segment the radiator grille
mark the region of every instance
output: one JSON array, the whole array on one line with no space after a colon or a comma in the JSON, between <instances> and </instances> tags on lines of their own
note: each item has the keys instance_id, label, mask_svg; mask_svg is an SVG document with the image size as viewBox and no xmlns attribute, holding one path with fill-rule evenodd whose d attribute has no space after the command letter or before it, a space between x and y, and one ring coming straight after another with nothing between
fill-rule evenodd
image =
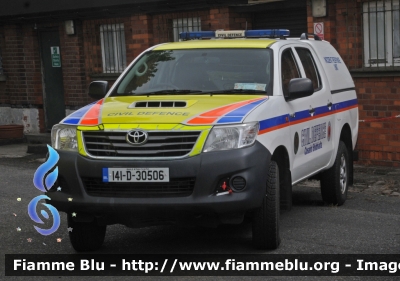
<instances>
[{"instance_id":1,"label":"radiator grille","mask_svg":"<svg viewBox=\"0 0 400 281\"><path fill-rule=\"evenodd\" d=\"M171 179L170 182L144 183L123 183L107 182L109 183L102 182L101 178L82 178L86 191L90 196L109 197L119 197L142 198L152 198L175 197L182 197L189 196L192 194L195 182L195 178L183 178Z\"/></svg>"},{"instance_id":2,"label":"radiator grille","mask_svg":"<svg viewBox=\"0 0 400 281\"><path fill-rule=\"evenodd\" d=\"M133 146L126 142L126 138L127 132L109 132L98 131L94 132L84 132L83 135L86 150L90 155L98 157L134 157L138 158L143 157L149 158L170 157L179 157L188 154L193 148L201 132L199 131L180 131L176 132L172 131L166 132L152 131L148 131L148 141L143 145L137 146Z\"/></svg>"}]
</instances>

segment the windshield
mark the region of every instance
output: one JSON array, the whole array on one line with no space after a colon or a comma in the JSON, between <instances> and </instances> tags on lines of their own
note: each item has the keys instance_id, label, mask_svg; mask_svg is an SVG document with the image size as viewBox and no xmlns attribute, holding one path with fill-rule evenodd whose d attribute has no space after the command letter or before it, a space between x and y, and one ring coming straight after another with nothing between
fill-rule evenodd
<instances>
[{"instance_id":1,"label":"windshield","mask_svg":"<svg viewBox=\"0 0 400 281\"><path fill-rule=\"evenodd\" d=\"M111 95L114 96L131 95L172 94L233 93L231 94L249 93L266 94L271 87L270 83L272 82L271 68L272 52L270 49L192 49L190 50L175 50L151 51L144 54L129 70Z\"/></svg>"}]
</instances>

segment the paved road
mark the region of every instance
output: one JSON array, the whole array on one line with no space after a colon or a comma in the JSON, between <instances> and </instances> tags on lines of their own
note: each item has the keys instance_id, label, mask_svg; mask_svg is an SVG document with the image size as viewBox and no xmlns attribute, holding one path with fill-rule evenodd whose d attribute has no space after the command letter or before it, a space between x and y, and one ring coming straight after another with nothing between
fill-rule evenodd
<instances>
[{"instance_id":1,"label":"paved road","mask_svg":"<svg viewBox=\"0 0 400 281\"><path fill-rule=\"evenodd\" d=\"M98 253L125 253L129 254L150 253L172 253L227 254L234 253L325 254L400 254L400 197L393 196L398 189L397 176L400 176L399 170L393 170L377 173L371 168L358 167L355 185L345 205L340 207L324 205L321 199L317 182L307 182L294 187L294 205L292 211L281 213L281 232L282 244L278 250L271 252L255 251L251 246L251 225L221 227L214 229L197 227L165 226L137 229L131 229L118 225L108 227L104 246ZM61 215L61 225L58 231L50 236L40 236L33 227L33 223L27 213L27 205L33 197L41 194L33 185L32 180L34 172L41 163L35 160L38 156L28 156L20 158L0 158L0 185L1 189L0 204L0 263L1 279L4 278L4 253L49 254L71 254L75 253L69 243L65 213ZM325 280L342 280L342 277L333 277ZM368 280L365 278L351 277L352 280ZM292 280L289 278L273 278L281 280ZM306 280L321 280L321 278L310 278ZM23 278L8 278L8 280L18 280ZM42 280L54 280L51 278L38 278ZM61 242L57 242L56 238L62 238ZM391 188L391 192L383 192ZM22 231L17 231L18 226ZM28 242L29 237L32 241Z\"/></svg>"}]
</instances>

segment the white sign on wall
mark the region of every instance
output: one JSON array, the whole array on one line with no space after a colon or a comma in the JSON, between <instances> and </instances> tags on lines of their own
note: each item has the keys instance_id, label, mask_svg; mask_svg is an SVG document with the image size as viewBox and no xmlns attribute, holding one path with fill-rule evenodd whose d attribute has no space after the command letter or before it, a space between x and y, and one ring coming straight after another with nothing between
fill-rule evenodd
<instances>
[{"instance_id":1,"label":"white sign on wall","mask_svg":"<svg viewBox=\"0 0 400 281\"><path fill-rule=\"evenodd\" d=\"M314 23L314 34L318 35L323 41L324 39L324 23L322 22L316 22L318 23Z\"/></svg>"}]
</instances>

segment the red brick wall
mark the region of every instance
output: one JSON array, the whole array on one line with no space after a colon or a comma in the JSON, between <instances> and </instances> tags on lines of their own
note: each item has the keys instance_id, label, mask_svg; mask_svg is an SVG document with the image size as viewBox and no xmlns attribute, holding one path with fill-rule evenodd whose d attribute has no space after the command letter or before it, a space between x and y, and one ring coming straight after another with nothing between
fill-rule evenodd
<instances>
[{"instance_id":1,"label":"red brick wall","mask_svg":"<svg viewBox=\"0 0 400 281\"><path fill-rule=\"evenodd\" d=\"M32 38L28 37L29 33L27 35L28 30L22 26L13 25L4 27L4 40L6 43L3 52L3 65L4 71L7 77L6 86L6 94L8 97L8 103L13 104L18 104L27 105L34 100L34 95L32 95L33 87L27 87L32 80L33 71L35 66L35 58L32 53ZM25 63L25 55L32 60ZM30 45L25 45L25 43L31 43ZM28 95L29 92L31 96Z\"/></svg>"},{"instance_id":2,"label":"red brick wall","mask_svg":"<svg viewBox=\"0 0 400 281\"><path fill-rule=\"evenodd\" d=\"M362 70L363 64L362 60L363 54L362 19L361 20L362 1L358 0L327 0L328 6L328 16L321 18L313 18L311 11L311 2L308 0L308 29L311 34L313 31L313 22L324 22L325 26L325 39L335 46L352 73L355 84L359 102L359 112L360 120L373 121L371 122L360 122L359 133L357 148L360 153L360 159L359 163L375 165L390 166L400 166L400 118L394 118L386 120L379 120L377 119L392 117L400 114L400 77L392 76L389 72L384 72L377 77L375 77L367 72Z\"/></svg>"},{"instance_id":3,"label":"red brick wall","mask_svg":"<svg viewBox=\"0 0 400 281\"><path fill-rule=\"evenodd\" d=\"M9 102L9 98L7 94L6 93L6 82L4 81L0 81L0 105L3 104L8 104Z\"/></svg>"},{"instance_id":4,"label":"red brick wall","mask_svg":"<svg viewBox=\"0 0 400 281\"><path fill-rule=\"evenodd\" d=\"M43 28L58 28L60 37L60 47L62 63L65 101L67 108L73 108L85 105L91 101L86 93L89 82L104 78L95 76L103 73L100 34L100 25L114 23L124 23L125 31L125 38L128 64L144 50L155 44L172 41L172 22L173 18L201 17L201 30L230 29L244 29L248 21L247 27L251 29L251 17L233 12L230 8L214 8L197 11L180 12L158 15L133 15L129 17L105 19L92 19L74 22L76 35L65 35L64 21L56 21L49 23L2 25L0 31L0 43L3 59L3 66L7 78L6 82L0 82L0 103L21 106L33 106L39 108L41 130L44 131L43 94L40 53L38 31ZM112 83L117 78L117 74L105 78Z\"/></svg>"},{"instance_id":5,"label":"red brick wall","mask_svg":"<svg viewBox=\"0 0 400 281\"><path fill-rule=\"evenodd\" d=\"M398 118L380 121L370 122L361 122L359 138L357 147L360 151L361 163L388 166L400 166L400 123ZM360 120L364 120L371 121L382 118L393 117L400 114L400 77L391 77L386 77L354 78L359 98L359 104Z\"/></svg>"},{"instance_id":6,"label":"red brick wall","mask_svg":"<svg viewBox=\"0 0 400 281\"><path fill-rule=\"evenodd\" d=\"M9 25L3 27L3 36L2 40L4 41L2 50L4 74L6 75L5 89L0 98L2 103L15 104L27 106L28 105L37 105L42 103L42 98L41 75L40 73L41 67L38 50L38 43L36 31L29 25Z\"/></svg>"},{"instance_id":7,"label":"red brick wall","mask_svg":"<svg viewBox=\"0 0 400 281\"><path fill-rule=\"evenodd\" d=\"M143 51L150 47L154 44L153 25L153 20L152 16L148 15L135 15L130 17L129 27L131 31L128 38L130 42L127 46L127 61L130 62Z\"/></svg>"},{"instance_id":8,"label":"red brick wall","mask_svg":"<svg viewBox=\"0 0 400 281\"><path fill-rule=\"evenodd\" d=\"M9 102L9 95L7 95L6 90L6 82L4 81L0 81L0 105L3 104L8 104ZM3 27L0 27L0 56L2 57L4 56L5 44L4 35L4 31Z\"/></svg>"},{"instance_id":9,"label":"red brick wall","mask_svg":"<svg viewBox=\"0 0 400 281\"><path fill-rule=\"evenodd\" d=\"M2 53L4 74L6 77L6 81L0 83L0 102L2 105L16 107L35 107L40 108L43 102L42 95L41 65L38 48L38 40L37 33L32 24L14 24L12 25L6 25L1 27L0 49ZM40 129L44 131L44 122L40 122ZM22 121L23 116L20 117Z\"/></svg>"},{"instance_id":10,"label":"red brick wall","mask_svg":"<svg viewBox=\"0 0 400 281\"><path fill-rule=\"evenodd\" d=\"M335 0L326 0L328 12L326 17L322 17L314 18L312 16L311 2L307 0L307 20L308 32L313 34L314 30L314 22L323 22L324 24L324 40L328 41L335 47L337 47L336 33L337 29L336 22L336 9L337 9Z\"/></svg>"},{"instance_id":11,"label":"red brick wall","mask_svg":"<svg viewBox=\"0 0 400 281\"><path fill-rule=\"evenodd\" d=\"M65 104L68 106L80 106L89 103L91 100L86 93L87 84L86 83L85 56L83 46L83 27L80 21L74 21L75 35L66 35L64 25L62 23L59 27L60 39L60 47L63 73L64 93Z\"/></svg>"},{"instance_id":12,"label":"red brick wall","mask_svg":"<svg viewBox=\"0 0 400 281\"><path fill-rule=\"evenodd\" d=\"M222 8L218 8L210 9L210 30L224 29L227 30L242 30L246 29L246 22L247 24L247 30L252 28L251 24L252 22L251 14L241 13L234 12L231 8L227 7Z\"/></svg>"},{"instance_id":13,"label":"red brick wall","mask_svg":"<svg viewBox=\"0 0 400 281\"><path fill-rule=\"evenodd\" d=\"M3 67L7 78L6 82L0 82L0 103L24 106L32 105L41 108L43 104L43 93L38 35L32 24L17 25L0 26L0 46L3 58ZM76 35L65 35L63 22L56 22L46 25L59 27L65 98L66 105L72 107L83 106L92 100L86 95L87 87L91 81L99 79L92 74L102 74L101 50L99 29L100 25L109 23L110 19L93 19L75 22ZM176 18L201 17L201 30L232 29L240 29L251 28L251 14L240 14L227 7L221 7L194 11L147 15L133 15L129 17L111 19L115 23L123 22L125 27L125 36L128 64L142 51L155 44L172 41L172 20ZM328 16L314 19L311 12L311 1L305 0L307 4L308 15L307 19L309 33L313 32L313 22L325 22L325 37L338 51L351 70L362 68L363 51L361 14L362 0L328 0ZM357 148L360 152L360 163L393 166L400 166L400 118L377 122L361 123ZM400 115L400 78L388 75L379 77L358 77L354 75L359 101L360 120L369 120ZM39 109L41 130L44 131L43 110ZM116 75L108 78L111 83L116 79ZM45 27L38 23L38 28Z\"/></svg>"},{"instance_id":14,"label":"red brick wall","mask_svg":"<svg viewBox=\"0 0 400 281\"><path fill-rule=\"evenodd\" d=\"M114 23L124 23L127 60L128 64L142 52L153 45L173 41L173 19L199 17L201 20L201 30L231 29L245 29L247 20L247 27L251 29L251 18L249 14L242 14L234 12L229 8L216 8L212 9L169 13L149 15L139 14L126 18L98 19L84 20L82 24L84 59L85 63L86 81L86 87L92 81L98 79L105 79L109 81L110 85L115 81L118 75L108 75L98 78L103 72L101 55L100 29L100 25ZM76 101L82 102L82 99Z\"/></svg>"},{"instance_id":15,"label":"red brick wall","mask_svg":"<svg viewBox=\"0 0 400 281\"><path fill-rule=\"evenodd\" d=\"M24 30L23 47L24 59L21 63L25 68L25 73L26 77L25 84L25 89L27 97L28 103L35 105L39 105L43 103L43 97L41 69L41 65L39 51L38 53L39 44L37 36L37 31L33 29L33 25L25 25Z\"/></svg>"}]
</instances>

